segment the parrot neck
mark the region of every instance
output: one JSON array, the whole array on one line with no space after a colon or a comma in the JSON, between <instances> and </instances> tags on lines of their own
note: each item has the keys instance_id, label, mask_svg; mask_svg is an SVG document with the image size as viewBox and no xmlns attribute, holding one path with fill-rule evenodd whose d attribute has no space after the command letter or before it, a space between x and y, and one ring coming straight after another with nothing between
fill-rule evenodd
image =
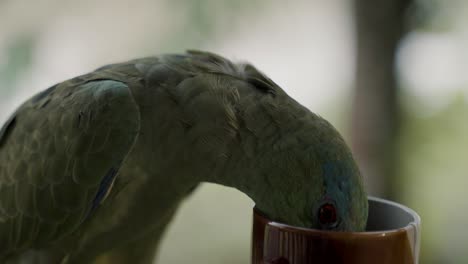
<instances>
[{"instance_id":1,"label":"parrot neck","mask_svg":"<svg viewBox=\"0 0 468 264\"><path fill-rule=\"evenodd\" d=\"M217 158L218 169L204 175L202 182L209 182L237 189L253 200L258 205L263 206L270 200L268 197L278 184L282 184L284 177L275 177L281 174L275 173L267 173L273 168L269 168L268 163L263 161L271 155L274 138L259 138L251 133L250 128L240 128L239 133L242 139L239 141L235 141L228 147L229 151L228 156L225 160L221 158Z\"/></svg>"},{"instance_id":2,"label":"parrot neck","mask_svg":"<svg viewBox=\"0 0 468 264\"><path fill-rule=\"evenodd\" d=\"M257 205L262 204L270 190L276 189L273 186L276 181L267 175L261 173L259 169L255 167L254 159L250 160L244 157L236 160L233 156L230 161L225 164L226 169L222 172L214 174L213 177L205 180L204 181L222 185L225 186L234 188L242 192L254 201Z\"/></svg>"}]
</instances>

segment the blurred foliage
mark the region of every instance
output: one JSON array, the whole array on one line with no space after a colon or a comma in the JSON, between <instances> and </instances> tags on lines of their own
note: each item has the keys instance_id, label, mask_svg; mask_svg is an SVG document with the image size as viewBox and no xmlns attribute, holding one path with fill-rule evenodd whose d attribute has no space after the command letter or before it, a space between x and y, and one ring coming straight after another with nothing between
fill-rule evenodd
<instances>
[{"instance_id":1,"label":"blurred foliage","mask_svg":"<svg viewBox=\"0 0 468 264\"><path fill-rule=\"evenodd\" d=\"M213 184L203 183L192 196L183 203L171 225L162 243L157 263L169 264L194 263L250 264L250 240L252 224L250 215L253 204L252 200L238 190ZM246 217L246 207L248 211L249 217Z\"/></svg>"},{"instance_id":2,"label":"blurred foliage","mask_svg":"<svg viewBox=\"0 0 468 264\"><path fill-rule=\"evenodd\" d=\"M451 0L449 4L443 0L414 0L414 2L409 9L407 13L407 17L409 28L417 30L430 31L447 31L453 28L455 21L454 21L457 17L455 14L459 13L465 5L462 0Z\"/></svg>"},{"instance_id":3,"label":"blurred foliage","mask_svg":"<svg viewBox=\"0 0 468 264\"><path fill-rule=\"evenodd\" d=\"M174 11L178 10L181 12L187 11L184 20L180 27L185 34L173 34L166 44L171 47L170 50L182 50L188 47L207 45L207 41L217 38L229 33L225 28L234 28L234 24L241 17L247 17L255 14L258 10L262 10L269 6L268 1L264 0L240 0L236 1L226 0L176 0L174 1L168 1Z\"/></svg>"},{"instance_id":4,"label":"blurred foliage","mask_svg":"<svg viewBox=\"0 0 468 264\"><path fill-rule=\"evenodd\" d=\"M405 111L400 141L401 179L402 201L420 213L422 220L422 240L421 263L467 263L461 259L468 259L468 252L466 252L466 230L459 230L458 226L463 226L468 220L467 214L457 210L466 207L466 199L459 197L466 191L468 164L465 159L468 147L468 122L464 122L460 118L468 113L468 104L463 95L455 95L453 101L445 109L431 116L419 116L412 112ZM418 99L407 96L404 100L407 104L417 104Z\"/></svg>"},{"instance_id":5,"label":"blurred foliage","mask_svg":"<svg viewBox=\"0 0 468 264\"><path fill-rule=\"evenodd\" d=\"M12 91L15 86L15 83L20 80L21 75L27 70L31 63L35 45L35 34L24 34L16 39L11 40L11 41L7 46L1 61L0 62L0 94L2 94L2 97L6 96Z\"/></svg>"}]
</instances>

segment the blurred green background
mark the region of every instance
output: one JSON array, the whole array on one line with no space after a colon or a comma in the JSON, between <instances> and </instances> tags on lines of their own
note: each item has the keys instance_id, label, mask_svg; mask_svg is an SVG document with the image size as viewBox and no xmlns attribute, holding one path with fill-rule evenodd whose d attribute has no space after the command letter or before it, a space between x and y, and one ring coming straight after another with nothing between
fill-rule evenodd
<instances>
[{"instance_id":1,"label":"blurred green background","mask_svg":"<svg viewBox=\"0 0 468 264\"><path fill-rule=\"evenodd\" d=\"M188 48L204 49L220 53L229 58L251 62L282 86L292 97L329 120L340 130L351 145L365 177L370 194L392 199L408 205L420 213L423 223L421 263L468 263L468 230L464 227L468 220L468 199L466 195L468 183L468 124L467 120L468 73L468 2L461 0L378 0L374 1L356 0L295 0L287 1L245 0L236 1L224 0L106 0L102 1L24 0L0 0L0 122L4 121L19 104L33 94L55 83L87 72L102 65L133 58L169 52L181 52ZM185 202L167 233L158 258L158 263L246 263L250 263L250 233L253 202L239 191L215 185L205 184Z\"/></svg>"}]
</instances>

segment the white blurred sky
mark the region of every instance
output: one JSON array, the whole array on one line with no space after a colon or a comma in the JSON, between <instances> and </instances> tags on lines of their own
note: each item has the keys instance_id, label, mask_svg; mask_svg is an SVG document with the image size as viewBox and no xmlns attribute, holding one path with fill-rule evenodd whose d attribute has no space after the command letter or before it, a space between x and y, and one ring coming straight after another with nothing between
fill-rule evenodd
<instances>
[{"instance_id":1,"label":"white blurred sky","mask_svg":"<svg viewBox=\"0 0 468 264\"><path fill-rule=\"evenodd\" d=\"M468 42L468 35L456 31L445 33L419 33L417 32L409 34L402 43L398 56L398 64L401 81L408 93L412 96L417 97L424 107L414 108L411 109L422 115L427 115L439 110L448 104L453 98L453 96L458 94L468 96L468 52L467 48Z\"/></svg>"},{"instance_id":2,"label":"white blurred sky","mask_svg":"<svg viewBox=\"0 0 468 264\"><path fill-rule=\"evenodd\" d=\"M0 65L7 66L5 48L12 40L25 32L38 31L39 40L35 50L31 70L22 75L10 98L0 97L0 120L4 120L19 103L31 95L57 82L84 73L104 64L163 52L156 47L148 47L148 43L158 43L172 33L186 34L191 29L181 28L187 10L175 7L164 1L110 1L75 1L41 0L42 4L35 5L32 13L28 0L16 0L3 3L0 13ZM353 24L349 1L342 0L320 1L297 0L285 5L281 2L251 12L249 17L235 17L228 21L217 18L219 30L228 34L218 34L198 47L221 53L230 58L250 61L267 74L299 101L318 112L338 98L350 95L353 79L355 55L354 51ZM437 110L448 102L454 92L461 91L468 95L468 75L463 72L468 68L467 31L456 23L464 23L464 19L456 21L454 31L442 33L412 33L406 38L399 53L399 71L408 93L420 99L423 104L421 111Z\"/></svg>"}]
</instances>

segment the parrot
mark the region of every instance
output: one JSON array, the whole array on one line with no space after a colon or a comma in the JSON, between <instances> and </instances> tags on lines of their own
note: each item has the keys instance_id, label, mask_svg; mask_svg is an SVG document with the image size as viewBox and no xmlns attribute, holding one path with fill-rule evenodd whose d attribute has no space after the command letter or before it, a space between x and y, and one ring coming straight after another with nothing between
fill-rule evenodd
<instances>
[{"instance_id":1,"label":"parrot","mask_svg":"<svg viewBox=\"0 0 468 264\"><path fill-rule=\"evenodd\" d=\"M109 263L153 263L161 237L182 202L204 181L237 189L252 199L257 209L270 219L293 226L331 231L364 231L367 222L368 204L364 183L350 149L341 135L330 123L293 99L278 85L250 63L231 61L220 55L205 51L189 50L183 53L165 54L106 65L91 72L59 83L35 95L21 105L4 124L0 131L0 263L14 264L19 263L82 264L104 259Z\"/></svg>"}]
</instances>

